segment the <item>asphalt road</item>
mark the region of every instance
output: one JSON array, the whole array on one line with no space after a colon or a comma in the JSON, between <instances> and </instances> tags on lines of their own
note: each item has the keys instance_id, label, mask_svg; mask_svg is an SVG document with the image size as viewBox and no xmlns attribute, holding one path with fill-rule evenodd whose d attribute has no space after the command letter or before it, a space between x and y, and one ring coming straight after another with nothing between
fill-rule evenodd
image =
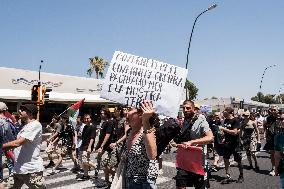
<instances>
[{"instance_id":1,"label":"asphalt road","mask_svg":"<svg viewBox=\"0 0 284 189\"><path fill-rule=\"evenodd\" d=\"M215 189L269 189L276 189L280 188L280 181L279 177L273 177L268 175L269 171L271 167L270 163L269 154L264 152L260 152L257 156L258 156L260 171L256 173L254 170L248 170L248 162L245 156L243 161L244 165L244 174L245 182L240 184L233 182L229 184L223 185L219 182L225 177L225 172L222 167L218 172L213 172L210 181L210 188ZM54 189L75 189L98 188L102 183L104 176L101 170L99 176L100 179L92 179L87 181L79 182L75 179L81 175L73 174L70 170L73 166L71 159L66 159L63 163L60 172L54 175L48 176L49 169L45 170L44 174L45 176L47 188ZM163 173L158 177L157 182L158 188L169 189L175 189L175 180L171 179L176 175L175 162L175 153L163 154ZM233 179L237 179L239 174L238 169L232 161L232 166L230 167L231 175ZM8 178L7 177L8 173L8 169L4 169L4 177ZM47 159L44 151L41 156ZM90 171L90 176L94 175L94 171ZM45 159L45 164L49 163ZM95 153L92 158L95 159Z\"/></svg>"}]
</instances>

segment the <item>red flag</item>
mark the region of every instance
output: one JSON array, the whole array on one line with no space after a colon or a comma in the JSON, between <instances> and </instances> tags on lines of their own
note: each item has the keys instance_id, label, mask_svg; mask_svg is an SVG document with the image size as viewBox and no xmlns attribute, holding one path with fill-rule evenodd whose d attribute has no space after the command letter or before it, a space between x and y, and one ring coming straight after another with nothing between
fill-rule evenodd
<instances>
[{"instance_id":1,"label":"red flag","mask_svg":"<svg viewBox=\"0 0 284 189\"><path fill-rule=\"evenodd\" d=\"M70 109L77 110L81 107L84 102L85 98L77 102L68 108Z\"/></svg>"},{"instance_id":2,"label":"red flag","mask_svg":"<svg viewBox=\"0 0 284 189\"><path fill-rule=\"evenodd\" d=\"M191 147L186 148L178 147L177 151L176 160L176 167L197 174L201 175L205 175L205 173L203 163L203 153L202 149L203 148L190 146Z\"/></svg>"},{"instance_id":3,"label":"red flag","mask_svg":"<svg viewBox=\"0 0 284 189\"><path fill-rule=\"evenodd\" d=\"M79 114L79 109L82 105L84 102L85 98L77 102L68 108L68 112L70 116L71 117L77 116L75 117L79 116L76 114Z\"/></svg>"}]
</instances>

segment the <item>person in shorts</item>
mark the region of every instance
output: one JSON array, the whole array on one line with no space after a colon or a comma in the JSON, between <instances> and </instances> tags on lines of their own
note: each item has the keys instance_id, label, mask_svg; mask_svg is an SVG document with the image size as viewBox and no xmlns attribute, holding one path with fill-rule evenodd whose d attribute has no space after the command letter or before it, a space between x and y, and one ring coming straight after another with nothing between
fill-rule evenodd
<instances>
[{"instance_id":1,"label":"person in shorts","mask_svg":"<svg viewBox=\"0 0 284 189\"><path fill-rule=\"evenodd\" d=\"M68 123L69 121L69 116L65 114L61 116L61 120L62 128L58 135L58 137L51 143L56 143L58 140L57 153L59 154L59 158L55 165L50 173L50 175L54 174L58 172L59 172L59 167L62 162L63 158L67 155L69 155L71 158L74 164L74 166L71 170L72 172L76 172L79 171L79 167L77 158L76 157L75 150L76 138L75 131L72 125Z\"/></svg>"},{"instance_id":2,"label":"person in shorts","mask_svg":"<svg viewBox=\"0 0 284 189\"><path fill-rule=\"evenodd\" d=\"M84 121L85 125L82 134L82 141L80 149L80 159L84 172L83 176L77 179L79 181L84 181L90 179L90 177L88 174L89 168L91 167L95 168L95 164L90 160L91 151L92 152L94 148L94 146L96 135L96 126L92 124L92 120L90 115L89 114L85 114L84 117Z\"/></svg>"},{"instance_id":3,"label":"person in shorts","mask_svg":"<svg viewBox=\"0 0 284 189\"><path fill-rule=\"evenodd\" d=\"M117 141L114 138L114 133L115 123L116 123L114 119L112 119L110 111L107 109L103 109L101 112L101 117L103 121L103 124L102 124L98 142L95 149L98 153L98 160L99 162L99 157L101 157L101 165L104 169L105 176L105 180L107 185L110 185L110 181L109 179L110 173L113 177L115 173L113 169L117 164L118 163L116 155L116 151L111 149L109 146L113 141Z\"/></svg>"},{"instance_id":4,"label":"person in shorts","mask_svg":"<svg viewBox=\"0 0 284 189\"><path fill-rule=\"evenodd\" d=\"M36 120L38 109L36 105L31 104L27 104L20 107L21 119L27 123L18 134L16 140L3 144L3 148L14 148L15 163L14 168L14 185L11 187L14 189L21 189L25 183L29 188L37 188L41 189L46 188L45 184L45 180L43 176L43 172L44 168L43 165L43 161L40 155L41 144L42 140L42 125Z\"/></svg>"},{"instance_id":5,"label":"person in shorts","mask_svg":"<svg viewBox=\"0 0 284 189\"><path fill-rule=\"evenodd\" d=\"M47 139L47 146L46 150L45 150L48 156L49 162L45 167L46 169L55 166L55 164L53 160L53 154L56 153L57 146L57 142L54 142L54 141L58 136L61 130L62 130L62 126L59 122L60 119L58 115L54 115L52 118L52 120L49 126L46 127L51 128L52 134L52 136L51 137Z\"/></svg>"},{"instance_id":6,"label":"person in shorts","mask_svg":"<svg viewBox=\"0 0 284 189\"><path fill-rule=\"evenodd\" d=\"M239 177L237 181L237 183L241 183L244 181L243 172L243 166L241 161L242 159L240 149L240 140L239 136L240 128L240 122L238 118L234 117L234 109L230 107L226 107L223 113L224 118L225 116L224 125L219 127L219 128L224 134L225 139L224 144L224 150L223 155L225 167L226 174L226 178L222 181L222 185L223 184L231 183L232 179L229 172L230 161L229 163L230 158L233 154L234 160L238 163L239 173Z\"/></svg>"},{"instance_id":7,"label":"person in shorts","mask_svg":"<svg viewBox=\"0 0 284 189\"><path fill-rule=\"evenodd\" d=\"M271 106L269 110L269 114L267 117L265 123L264 121L264 125L266 136L266 144L265 144L263 149L269 152L270 153L271 165L271 170L269 173L270 176L275 176L275 169L274 152L274 141L275 131L277 127L276 120L277 120L278 112L278 108L275 106Z\"/></svg>"}]
</instances>

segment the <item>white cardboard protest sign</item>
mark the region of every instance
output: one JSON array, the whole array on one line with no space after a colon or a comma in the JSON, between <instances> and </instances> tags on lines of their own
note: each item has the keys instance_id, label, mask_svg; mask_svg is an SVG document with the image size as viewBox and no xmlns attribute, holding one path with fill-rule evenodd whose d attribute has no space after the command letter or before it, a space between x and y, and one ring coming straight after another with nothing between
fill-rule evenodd
<instances>
[{"instance_id":1,"label":"white cardboard protest sign","mask_svg":"<svg viewBox=\"0 0 284 189\"><path fill-rule=\"evenodd\" d=\"M141 57L125 53L119 51L115 51L105 78L100 97L106 99L119 103L134 107L139 107L139 103L143 100L151 100L157 113L175 118L177 117L183 91L186 79L187 73L186 69L151 59Z\"/></svg>"}]
</instances>

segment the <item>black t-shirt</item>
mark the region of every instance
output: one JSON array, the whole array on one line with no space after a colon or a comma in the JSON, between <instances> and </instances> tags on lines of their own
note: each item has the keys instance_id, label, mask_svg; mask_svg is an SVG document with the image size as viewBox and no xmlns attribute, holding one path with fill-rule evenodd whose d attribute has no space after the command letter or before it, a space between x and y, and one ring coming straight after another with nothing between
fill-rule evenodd
<instances>
[{"instance_id":1,"label":"black t-shirt","mask_svg":"<svg viewBox=\"0 0 284 189\"><path fill-rule=\"evenodd\" d=\"M238 146L239 142L239 135L232 135L225 132L224 131L225 140L225 144L230 147L234 148ZM224 123L224 127L230 130L232 130L236 128L240 129L240 122L238 118L235 118L231 119L225 119Z\"/></svg>"},{"instance_id":2,"label":"black t-shirt","mask_svg":"<svg viewBox=\"0 0 284 189\"><path fill-rule=\"evenodd\" d=\"M85 151L87 150L91 139L94 139L95 141L96 136L96 126L92 125L85 125L82 133L82 138L81 151ZM94 147L94 143L96 142L94 141L91 147L91 149L92 151Z\"/></svg>"},{"instance_id":3,"label":"black t-shirt","mask_svg":"<svg viewBox=\"0 0 284 189\"><path fill-rule=\"evenodd\" d=\"M275 133L276 133L276 126L277 128L276 122L277 118L275 116L271 115L269 115L268 117L267 115L266 122L266 140L270 142L273 142Z\"/></svg>"},{"instance_id":4,"label":"black t-shirt","mask_svg":"<svg viewBox=\"0 0 284 189\"><path fill-rule=\"evenodd\" d=\"M111 151L111 148L110 150L109 145L112 143L110 142L115 142L111 140L113 140L113 133L115 125L114 126L114 121L112 120L108 120L106 121L102 124L100 132L99 139L98 143L96 147L96 150L99 149L106 135L106 134L110 134L110 136L108 140L104 146L103 145L103 150Z\"/></svg>"},{"instance_id":5,"label":"black t-shirt","mask_svg":"<svg viewBox=\"0 0 284 189\"><path fill-rule=\"evenodd\" d=\"M61 124L62 127L61 131L59 133L59 137L62 142L62 145L69 147L72 147L73 143L73 136L75 136L74 129L72 125L71 124L67 124L66 129L63 124L62 126Z\"/></svg>"},{"instance_id":6,"label":"black t-shirt","mask_svg":"<svg viewBox=\"0 0 284 189\"><path fill-rule=\"evenodd\" d=\"M125 127L126 117L125 119L124 117L116 121L116 127L115 127L116 129L115 134L117 138L117 140L124 136L125 132Z\"/></svg>"},{"instance_id":7,"label":"black t-shirt","mask_svg":"<svg viewBox=\"0 0 284 189\"><path fill-rule=\"evenodd\" d=\"M276 122L276 117L272 115L268 115L270 116L267 116L266 120L266 124L269 126Z\"/></svg>"}]
</instances>

